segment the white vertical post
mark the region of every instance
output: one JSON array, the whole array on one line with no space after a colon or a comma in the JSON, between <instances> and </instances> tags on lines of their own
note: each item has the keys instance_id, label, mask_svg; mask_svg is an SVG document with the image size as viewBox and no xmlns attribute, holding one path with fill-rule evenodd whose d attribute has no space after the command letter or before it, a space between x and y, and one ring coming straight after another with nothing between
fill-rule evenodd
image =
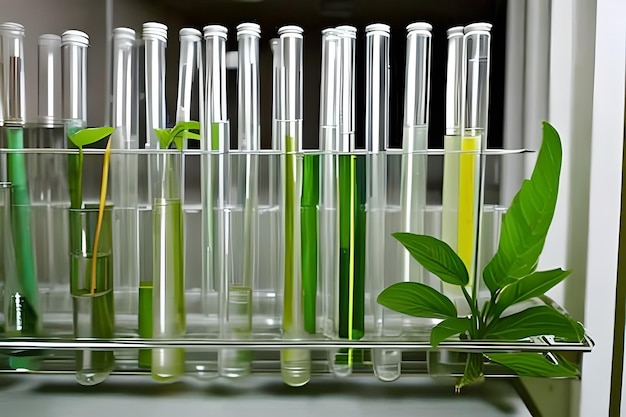
<instances>
[{"instance_id":1,"label":"white vertical post","mask_svg":"<svg viewBox=\"0 0 626 417\"><path fill-rule=\"evenodd\" d=\"M593 96L588 98L593 102L590 159L590 171L589 214L586 293L584 322L596 342L593 352L585 355L582 371L580 406L580 416L609 415L609 401L616 286L622 182L622 165L624 133L624 112L626 60L626 3L622 0L597 0Z\"/></svg>"},{"instance_id":2,"label":"white vertical post","mask_svg":"<svg viewBox=\"0 0 626 417\"><path fill-rule=\"evenodd\" d=\"M523 120L524 92L524 61L526 14L526 0L507 2L507 20L505 68L505 90L503 140L503 148L508 149L519 149L524 147L523 140L524 125ZM501 164L500 187L500 202L504 205L509 205L519 186L523 177L523 160L518 157L511 157Z\"/></svg>"},{"instance_id":3,"label":"white vertical post","mask_svg":"<svg viewBox=\"0 0 626 417\"><path fill-rule=\"evenodd\" d=\"M548 90L550 55L550 19L551 1L541 0L527 0L526 4L525 35L525 69L523 115L523 144L525 148L535 150L539 149L541 142L541 122L548 117ZM537 154L527 154L524 159L524 177L529 177L532 172Z\"/></svg>"}]
</instances>

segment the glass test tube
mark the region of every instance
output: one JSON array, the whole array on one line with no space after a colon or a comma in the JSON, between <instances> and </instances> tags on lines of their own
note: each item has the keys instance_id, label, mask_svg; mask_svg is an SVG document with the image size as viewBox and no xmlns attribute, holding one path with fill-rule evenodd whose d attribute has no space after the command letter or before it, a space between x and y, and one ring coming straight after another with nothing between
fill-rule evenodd
<instances>
[{"instance_id":1,"label":"glass test tube","mask_svg":"<svg viewBox=\"0 0 626 417\"><path fill-rule=\"evenodd\" d=\"M320 117L319 142L322 153L319 216L319 240L325 244L319 246L320 268L320 288L323 295L322 304L322 315L323 319L322 332L328 337L336 337L338 332L338 315L339 251L338 214L337 208L338 200L338 185L337 154L339 150L339 136L340 72L340 61L339 57L340 41L337 29L331 28L322 31L322 50L320 96Z\"/></svg>"},{"instance_id":2,"label":"glass test tube","mask_svg":"<svg viewBox=\"0 0 626 417\"><path fill-rule=\"evenodd\" d=\"M31 212L25 155L18 153L8 153L7 158L7 177L12 184L11 193L13 240L19 287L5 289L5 303L13 315L13 320L7 320L7 329L12 331L17 335L33 336L41 331L41 313L39 304L38 283L35 255L32 239ZM2 23L0 27L2 57L3 115L7 145L9 149L24 149L23 129L25 122L25 88L23 43L25 34L23 26L15 23ZM31 357L18 357L10 358L10 366L15 368L37 369L38 361Z\"/></svg>"},{"instance_id":3,"label":"glass test tube","mask_svg":"<svg viewBox=\"0 0 626 417\"><path fill-rule=\"evenodd\" d=\"M390 27L384 24L373 24L366 27L366 113L365 136L368 153L367 212L367 257L366 280L370 285L376 332L378 336L384 336L383 308L375 300L384 288L385 266L384 244L385 240L386 178L386 156L384 152L389 141L390 63L389 59L390 45ZM385 381L396 380L400 375L401 352L394 350L374 349L373 353L374 371L378 378Z\"/></svg>"},{"instance_id":4,"label":"glass test tube","mask_svg":"<svg viewBox=\"0 0 626 417\"><path fill-rule=\"evenodd\" d=\"M73 134L86 126L87 58L86 54L89 43L89 37L81 31L67 30L62 36L63 84L63 117L65 121L66 136ZM74 332L75 337L112 337L114 329L114 318L112 278L108 272L102 286L96 280L96 287L92 288L94 292L85 291L82 285L71 286L73 306ZM85 261L84 266L93 261L88 255L91 250L84 249L93 245L93 234L85 233L86 228L94 230L94 216L92 207L91 225L82 221L90 210L83 205L82 189L70 189L70 213L69 217L70 241L70 248L74 248L74 241L77 245L76 255L82 255ZM80 384L91 385L103 382L114 367L115 359L112 351L94 352L88 350L76 353L76 379ZM68 177L82 176L81 168L82 164L78 155L68 155ZM73 267L75 258L70 249L70 282L85 282L84 268ZM111 266L111 254L104 255L105 246L99 245L105 259L98 256L98 261L108 259L109 265L104 271L108 271ZM101 239L106 239L110 235L102 232ZM88 236L89 242L77 237ZM68 138L68 148L74 146Z\"/></svg>"},{"instance_id":5,"label":"glass test tube","mask_svg":"<svg viewBox=\"0 0 626 417\"><path fill-rule=\"evenodd\" d=\"M475 284L478 241L483 193L482 187L484 180L484 156L482 152L486 147L489 95L490 23L476 23L464 27L463 77L462 128L461 151L459 165L459 175L458 248L457 252L469 271L471 285L474 296L479 292Z\"/></svg>"},{"instance_id":6,"label":"glass test tube","mask_svg":"<svg viewBox=\"0 0 626 417\"><path fill-rule=\"evenodd\" d=\"M131 300L130 294L138 287L140 274L139 265L138 192L138 156L134 154L113 153L110 158L111 199L114 205L113 216L114 284L117 291L122 290L124 295L116 300L116 311L127 314L134 313L135 300ZM138 139L132 132L133 54L135 42L135 30L120 27L113 30L113 72L112 83L113 87L111 121L115 130L111 137L111 150L127 150L138 149Z\"/></svg>"},{"instance_id":7,"label":"glass test tube","mask_svg":"<svg viewBox=\"0 0 626 417\"><path fill-rule=\"evenodd\" d=\"M145 99L146 111L145 115L146 129L146 149L159 149L160 145L154 129L161 129L166 127L165 78L165 53L167 41L167 26L157 22L145 22L142 29L142 36L144 43ZM152 248L149 249L149 262L142 262L142 269L140 275L138 302L138 319L139 337L144 338L151 338L153 334L153 291ZM160 195L161 191L159 165L163 163L164 155L149 155L148 160L148 201L152 202L155 195ZM140 367L150 368L152 360L152 350L140 350L138 361ZM144 243L151 240L142 236Z\"/></svg>"},{"instance_id":8,"label":"glass test tube","mask_svg":"<svg viewBox=\"0 0 626 417\"><path fill-rule=\"evenodd\" d=\"M226 316L222 318L222 334L229 338L238 339L250 338L252 330L253 288L257 281L258 210L258 155L253 154L260 150L259 57L260 26L253 23L243 23L237 26L238 56L237 89L238 105L238 149L242 152L238 160L238 192L232 203L243 211L241 242L241 266L240 273L236 273L234 269L225 277ZM247 350L221 350L219 358L220 375L231 377L247 376L251 371L252 352ZM235 218L230 218L230 227L232 232Z\"/></svg>"},{"instance_id":9,"label":"glass test tube","mask_svg":"<svg viewBox=\"0 0 626 417\"><path fill-rule=\"evenodd\" d=\"M432 26L428 23L418 22L407 26L406 67L403 132L401 178L401 227L400 231L420 234L424 233L424 210L426 203L426 189L427 159L425 153L428 146L428 129L431 39ZM400 281L412 281L423 282L423 272L421 267L411 256L408 251L398 244L399 261L398 266L399 270L397 275Z\"/></svg>"},{"instance_id":10,"label":"glass test tube","mask_svg":"<svg viewBox=\"0 0 626 417\"><path fill-rule=\"evenodd\" d=\"M447 32L448 40L448 47L446 81L445 131L444 142L444 165L442 193L441 239L447 243L453 250L457 251L459 204L459 183L460 177L459 168L461 144L461 114L462 92L463 42L463 26L449 28ZM444 293L452 299L461 299L463 296L461 288L446 283L442 283Z\"/></svg>"},{"instance_id":11,"label":"glass test tube","mask_svg":"<svg viewBox=\"0 0 626 417\"><path fill-rule=\"evenodd\" d=\"M66 136L86 127L87 115L87 102L86 98L87 90L87 49L89 45L89 38L87 34L83 32L75 30L68 30L63 33L62 38L62 42L63 80L62 84L63 90L63 118L66 124Z\"/></svg>"},{"instance_id":12,"label":"glass test tube","mask_svg":"<svg viewBox=\"0 0 626 417\"><path fill-rule=\"evenodd\" d=\"M349 26L337 26L339 41L339 75L340 86L339 115L339 127L338 188L339 244L338 337L353 340L360 339L364 334L365 274L365 242L366 223L365 206L366 202L365 173L366 155L356 155L355 130L355 58L356 28ZM350 349L340 351L333 362L333 372L338 375L348 375L351 371L354 354L361 352Z\"/></svg>"},{"instance_id":13,"label":"glass test tube","mask_svg":"<svg viewBox=\"0 0 626 417\"><path fill-rule=\"evenodd\" d=\"M76 148L67 137L85 127L87 123L86 95L87 91L87 49L89 45L89 38L86 33L75 30L68 30L62 34L62 63L63 117L65 124L65 135L67 142L67 148ZM81 175L78 155L68 155L68 177L73 178ZM70 204L72 208L82 208L82 189L74 189L70 188Z\"/></svg>"},{"instance_id":14,"label":"glass test tube","mask_svg":"<svg viewBox=\"0 0 626 417\"><path fill-rule=\"evenodd\" d=\"M204 88L205 118L202 150L212 152L204 157L202 167L204 218L204 246L206 251L205 272L203 285L206 293L214 289L219 294L217 311L219 326L220 338L225 339L231 337L230 331L236 326L238 312L233 311L233 323L229 323L228 284L228 277L233 274L230 261L232 244L230 230L230 210L228 198L229 185L228 164L229 137L228 120L226 109L226 40L229 32L224 26L210 25L204 27L205 51L205 68L206 74ZM218 374L238 376L240 369L237 351L232 350L226 351L219 351L218 364ZM243 374L248 373L249 362L245 360ZM247 315L244 314L244 328L247 324ZM208 312L210 306L204 305L204 311ZM202 300L207 303L205 295Z\"/></svg>"},{"instance_id":15,"label":"glass test tube","mask_svg":"<svg viewBox=\"0 0 626 417\"><path fill-rule=\"evenodd\" d=\"M268 269L266 275L267 279L264 286L276 295L282 293L283 274L283 262L281 256L280 234L282 222L280 210L281 196L280 192L281 186L281 158L280 154L273 154L268 161L268 211L272 213L266 221L270 230L279 232L274 239L276 243L270 245L267 260ZM272 54L272 132L271 150L279 151L281 146L280 133L281 126L279 121L280 85L281 80L280 76L281 52L279 38L273 38L269 41ZM273 311L276 318L282 314L282 306L276 302Z\"/></svg>"},{"instance_id":16,"label":"glass test tube","mask_svg":"<svg viewBox=\"0 0 626 417\"><path fill-rule=\"evenodd\" d=\"M29 189L32 207L36 215L31 215L35 254L37 261L37 274L40 285L46 286L52 291L60 289L65 292L67 278L69 274L67 256L69 250L67 214L65 205L68 191L66 178L67 172L66 156L58 154L43 153L30 156L28 166ZM38 37L38 125L30 139L29 147L61 149L65 147L65 140L62 113L61 67L61 37L54 34L45 34ZM53 241L48 236L57 236Z\"/></svg>"},{"instance_id":17,"label":"glass test tube","mask_svg":"<svg viewBox=\"0 0 626 417\"><path fill-rule=\"evenodd\" d=\"M153 215L153 338L181 338L186 330L184 262L184 230L182 202L183 198L183 153L165 151L158 165L160 190L154 190ZM191 116L191 99L193 78L197 67L197 47L201 37L198 29L184 28L179 31L180 51L176 122L189 121ZM173 382L185 372L185 354L183 349L152 349L152 378L162 382Z\"/></svg>"},{"instance_id":18,"label":"glass test tube","mask_svg":"<svg viewBox=\"0 0 626 417\"><path fill-rule=\"evenodd\" d=\"M283 210L284 280L283 319L282 323L283 337L287 339L299 339L306 336L304 300L303 262L302 251L304 240L301 208L303 191L302 122L303 63L303 29L297 26L282 26L278 32L280 39L280 72L279 97L280 149L283 153L281 173L282 202ZM281 374L284 383L291 386L302 386L310 380L310 351L301 349L287 349L281 351Z\"/></svg>"}]
</instances>

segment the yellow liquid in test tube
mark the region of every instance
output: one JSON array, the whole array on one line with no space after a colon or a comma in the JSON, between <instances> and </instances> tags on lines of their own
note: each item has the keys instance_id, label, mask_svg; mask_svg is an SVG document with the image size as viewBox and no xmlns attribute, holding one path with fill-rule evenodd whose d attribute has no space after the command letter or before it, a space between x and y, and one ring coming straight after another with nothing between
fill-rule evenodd
<instances>
[{"instance_id":1,"label":"yellow liquid in test tube","mask_svg":"<svg viewBox=\"0 0 626 417\"><path fill-rule=\"evenodd\" d=\"M473 286L473 278L472 267L475 256L475 251L477 247L477 203L479 196L479 173L477 169L480 162L480 156L479 152L481 144L481 135L477 136L464 136L461 142L461 153L459 159L459 188L458 211L458 230L457 253L464 263L470 275L469 286Z\"/></svg>"}]
</instances>

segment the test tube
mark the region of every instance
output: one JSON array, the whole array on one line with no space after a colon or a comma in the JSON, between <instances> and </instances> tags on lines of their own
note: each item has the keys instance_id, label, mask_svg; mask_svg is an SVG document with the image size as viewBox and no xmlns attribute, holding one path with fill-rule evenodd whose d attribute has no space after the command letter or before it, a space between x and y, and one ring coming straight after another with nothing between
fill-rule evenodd
<instances>
[{"instance_id":1,"label":"test tube","mask_svg":"<svg viewBox=\"0 0 626 417\"><path fill-rule=\"evenodd\" d=\"M54 34L42 34L38 39L38 115L38 121L41 126L51 128L58 126L62 122L61 115L62 111L61 106L62 102L61 83L61 37Z\"/></svg>"},{"instance_id":2,"label":"test tube","mask_svg":"<svg viewBox=\"0 0 626 417\"><path fill-rule=\"evenodd\" d=\"M444 166L442 192L442 204L441 237L453 250L457 251L459 204L459 186L460 176L459 167L461 144L461 127L462 79L463 55L463 26L449 28L447 32L448 40L448 49L446 79L445 130L444 143ZM463 295L460 288L443 282L443 292L452 299L460 299Z\"/></svg>"},{"instance_id":3,"label":"test tube","mask_svg":"<svg viewBox=\"0 0 626 417\"><path fill-rule=\"evenodd\" d=\"M279 153L275 153L269 156L268 165L268 205L272 213L266 221L268 224L268 230L276 231L280 233L282 221L279 209L281 201L280 195L281 167L281 157ZM280 38L273 38L269 41L272 54L272 132L271 149L274 151L279 151L281 146L280 133L281 126L279 122L280 84L281 80L280 75L280 63L281 57ZM275 239L277 243L270 246L267 258L268 269L266 275L268 279L265 288L270 288L275 295L282 291L282 284L284 273L282 272L283 262L281 258L281 248L278 243L278 239ZM280 315L281 306L277 302L274 311L275 315Z\"/></svg>"},{"instance_id":4,"label":"test tube","mask_svg":"<svg viewBox=\"0 0 626 417\"><path fill-rule=\"evenodd\" d=\"M322 305L322 314L323 320L322 331L325 336L333 338L338 335L338 316L339 252L339 240L337 211L338 197L338 187L337 154L339 150L339 116L340 94L340 61L339 57L340 41L337 30L333 28L322 30L322 50L320 96L320 117L319 142L322 153L319 216L319 241L325 243L319 247Z\"/></svg>"},{"instance_id":5,"label":"test tube","mask_svg":"<svg viewBox=\"0 0 626 417\"><path fill-rule=\"evenodd\" d=\"M205 74L204 95L205 111L201 149L207 153L202 160L202 202L204 209L203 245L205 249L205 255L203 259L203 298L203 310L207 315L209 311L208 299L210 291L218 290L223 287L219 281L220 275L214 265L222 265L222 255L216 255L219 245L215 239L215 209L218 195L223 196L225 192L225 177L226 167L223 155L228 147L228 123L226 101L226 67L225 60L227 33L227 27L216 25L208 25L203 28L206 54L205 59ZM219 169L220 165L224 166L224 171ZM218 301L218 306L222 306Z\"/></svg>"},{"instance_id":6,"label":"test tube","mask_svg":"<svg viewBox=\"0 0 626 417\"><path fill-rule=\"evenodd\" d=\"M184 259L184 229L182 204L183 198L183 155L178 153L164 153L160 165L160 192L154 194L153 211L153 338L182 338L186 329ZM179 31L180 49L176 122L189 121L191 117L191 102L193 79L197 69L197 53L201 35L197 29L184 28ZM154 349L152 353L152 379L164 382L174 381L184 373L185 365L185 354L183 349Z\"/></svg>"},{"instance_id":7,"label":"test tube","mask_svg":"<svg viewBox=\"0 0 626 417\"><path fill-rule=\"evenodd\" d=\"M478 233L480 226L484 173L483 168L485 155L481 152L486 149L489 96L490 29L492 24L486 23L475 23L464 27L463 48L463 75L462 128L461 151L459 165L460 178L459 183L458 246L457 253L464 263L469 272L470 280L468 285L472 287L472 293L475 298L478 291L476 283L476 268L478 252Z\"/></svg>"},{"instance_id":8,"label":"test tube","mask_svg":"<svg viewBox=\"0 0 626 417\"><path fill-rule=\"evenodd\" d=\"M39 304L38 283L31 231L31 213L25 155L20 153L8 153L7 158L7 176L11 184L13 242L18 280L13 281L14 286L5 289L5 304L11 313L6 323L7 331L18 336L35 336L41 331L42 318ZM9 149L19 150L24 148L23 129L25 122L25 88L23 43L25 34L23 26L16 23L2 23L0 27L0 34L2 55L3 115L7 145ZM31 357L11 357L10 366L14 368L37 369L38 361Z\"/></svg>"},{"instance_id":9,"label":"test tube","mask_svg":"<svg viewBox=\"0 0 626 417\"><path fill-rule=\"evenodd\" d=\"M279 118L281 126L280 131L280 149L283 153L281 177L284 223L283 227L284 261L283 337L287 339L300 339L306 335L303 293L304 288L302 264L302 223L301 200L303 188L302 123L302 98L303 29L297 26L282 26L278 32L280 39L280 57ZM284 383L291 386L302 386L310 380L310 351L301 349L287 349L281 351L281 374Z\"/></svg>"},{"instance_id":10,"label":"test tube","mask_svg":"<svg viewBox=\"0 0 626 417\"><path fill-rule=\"evenodd\" d=\"M117 153L113 152L110 158L111 199L114 205L113 227L112 232L113 239L114 281L115 289L123 291L125 297L116 297L116 311L128 314L133 313L134 303L130 296L138 286L140 274L139 265L138 191L138 156L134 154ZM113 30L113 72L112 84L113 88L112 101L112 125L115 129L111 139L111 150L129 150L138 149L138 138L131 132L132 118L133 68L133 50L135 42L135 31L128 28L120 27Z\"/></svg>"},{"instance_id":11,"label":"test tube","mask_svg":"<svg viewBox=\"0 0 626 417\"><path fill-rule=\"evenodd\" d=\"M165 78L165 55L167 39L167 26L157 22L145 22L142 28L142 37L144 42L145 100L146 110L145 114L146 130L146 149L159 149L160 145L154 129L161 129L166 127ZM148 256L150 260L141 264L138 300L138 319L139 337L144 338L151 338L153 334L153 283L152 260L152 248L150 247ZM164 156L160 155L148 155L148 201L152 202L153 195L160 195L159 176L159 160ZM152 359L152 350L140 350L138 361L140 367L150 368ZM150 241L146 237L145 241Z\"/></svg>"},{"instance_id":12,"label":"test tube","mask_svg":"<svg viewBox=\"0 0 626 417\"><path fill-rule=\"evenodd\" d=\"M280 145L280 137L279 132L280 130L278 125L279 121L279 112L280 94L279 90L280 78L280 56L281 58L280 42L280 38L272 38L270 41L270 46L272 53L272 84L273 88L272 97L272 149L278 149Z\"/></svg>"},{"instance_id":13,"label":"test tube","mask_svg":"<svg viewBox=\"0 0 626 417\"><path fill-rule=\"evenodd\" d=\"M366 225L365 206L366 200L365 177L366 156L357 154L355 131L355 62L356 28L349 26L337 26L339 41L339 80L340 84L339 115L339 144L338 171L339 261L338 312L338 337L352 340L360 339L364 334L365 280L365 242ZM351 371L355 352L351 349L341 350L333 362L333 370L336 375L348 375Z\"/></svg>"},{"instance_id":14,"label":"test tube","mask_svg":"<svg viewBox=\"0 0 626 417\"><path fill-rule=\"evenodd\" d=\"M87 34L83 32L75 30L68 30L63 33L62 40L63 82L63 118L66 124L66 136L85 127L87 119L87 102L86 98L87 90L87 49L89 45L89 38ZM69 146L73 146L69 141Z\"/></svg>"},{"instance_id":15,"label":"test tube","mask_svg":"<svg viewBox=\"0 0 626 417\"><path fill-rule=\"evenodd\" d=\"M203 177L205 194L204 199L206 206L204 219L206 226L203 230L206 235L206 272L205 279L206 292L211 288L218 293L217 310L219 338L226 339L230 336L229 317L228 291L229 277L233 274L232 261L231 214L229 157L228 153L230 145L229 124L227 115L226 52L227 28L217 25L209 25L204 27L206 57L205 66L205 93L206 117L203 149L212 151L205 161ZM238 376L249 372L249 361L239 361L239 351L223 350L218 352L218 374ZM210 310L207 304L205 311Z\"/></svg>"},{"instance_id":16,"label":"test tube","mask_svg":"<svg viewBox=\"0 0 626 417\"><path fill-rule=\"evenodd\" d=\"M40 285L47 286L51 290L61 288L65 288L69 265L66 258L69 249L67 215L65 204L68 191L66 178L67 172L66 156L47 152L29 156L28 173L31 204L38 213L31 217L33 234L35 254L37 261L37 274ZM61 149L65 147L64 127L62 117L61 62L61 37L55 34L44 34L38 37L38 125L29 141L29 147ZM54 240L48 238L56 235Z\"/></svg>"},{"instance_id":17,"label":"test tube","mask_svg":"<svg viewBox=\"0 0 626 417\"><path fill-rule=\"evenodd\" d=\"M238 207L243 208L243 231L240 251L242 255L241 274L230 272L225 283L227 311L222 323L223 334L230 338L241 339L250 338L252 330L253 295L252 289L257 280L258 209L258 155L254 154L260 150L260 130L259 119L260 115L259 86L259 50L260 26L253 23L243 23L237 26L238 56L237 88L238 106L238 149L242 152L238 160L238 194L233 202ZM247 375L251 372L251 350L221 350L220 355L220 374L229 377L239 377Z\"/></svg>"},{"instance_id":18,"label":"test tube","mask_svg":"<svg viewBox=\"0 0 626 417\"><path fill-rule=\"evenodd\" d=\"M366 280L370 284L376 332L378 336L384 336L383 308L376 301L376 297L384 290L385 263L384 243L386 239L385 232L386 184L386 156L384 152L389 140L390 57L390 26L383 24L372 24L366 27L366 112L365 135L368 154L367 211L367 257ZM378 378L385 381L396 380L400 375L401 352L394 350L374 349L373 353L374 371Z\"/></svg>"},{"instance_id":19,"label":"test tube","mask_svg":"<svg viewBox=\"0 0 626 417\"><path fill-rule=\"evenodd\" d=\"M403 131L401 172L401 191L400 198L401 222L400 231L418 234L424 233L424 210L426 203L426 185L427 161L425 153L428 146L428 131L431 37L432 25L422 22L407 25L406 68ZM398 253L400 257L398 264L399 272L398 276L400 281L412 281L423 282L423 270L404 247L398 246Z\"/></svg>"}]
</instances>

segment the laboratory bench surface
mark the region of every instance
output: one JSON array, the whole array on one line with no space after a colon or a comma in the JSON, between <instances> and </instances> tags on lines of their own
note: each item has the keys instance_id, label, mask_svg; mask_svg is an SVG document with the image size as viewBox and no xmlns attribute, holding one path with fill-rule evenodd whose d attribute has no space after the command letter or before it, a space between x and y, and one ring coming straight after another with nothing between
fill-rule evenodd
<instances>
[{"instance_id":1,"label":"laboratory bench surface","mask_svg":"<svg viewBox=\"0 0 626 417\"><path fill-rule=\"evenodd\" d=\"M0 374L0 415L13 417L26 416L66 417L139 416L162 417L220 416L325 417L338 416L345 417L434 416L492 417L499 416L532 416L511 380L489 379L481 384L464 388L461 394L454 394L453 381L408 376L391 383L380 382L372 376L354 376L346 378L316 377L305 387L293 388L283 385L279 376L254 376L239 380L221 380L200 381L189 379L172 384L158 384L146 376L113 375L100 385L93 387L84 387L77 384L71 375Z\"/></svg>"}]
</instances>

